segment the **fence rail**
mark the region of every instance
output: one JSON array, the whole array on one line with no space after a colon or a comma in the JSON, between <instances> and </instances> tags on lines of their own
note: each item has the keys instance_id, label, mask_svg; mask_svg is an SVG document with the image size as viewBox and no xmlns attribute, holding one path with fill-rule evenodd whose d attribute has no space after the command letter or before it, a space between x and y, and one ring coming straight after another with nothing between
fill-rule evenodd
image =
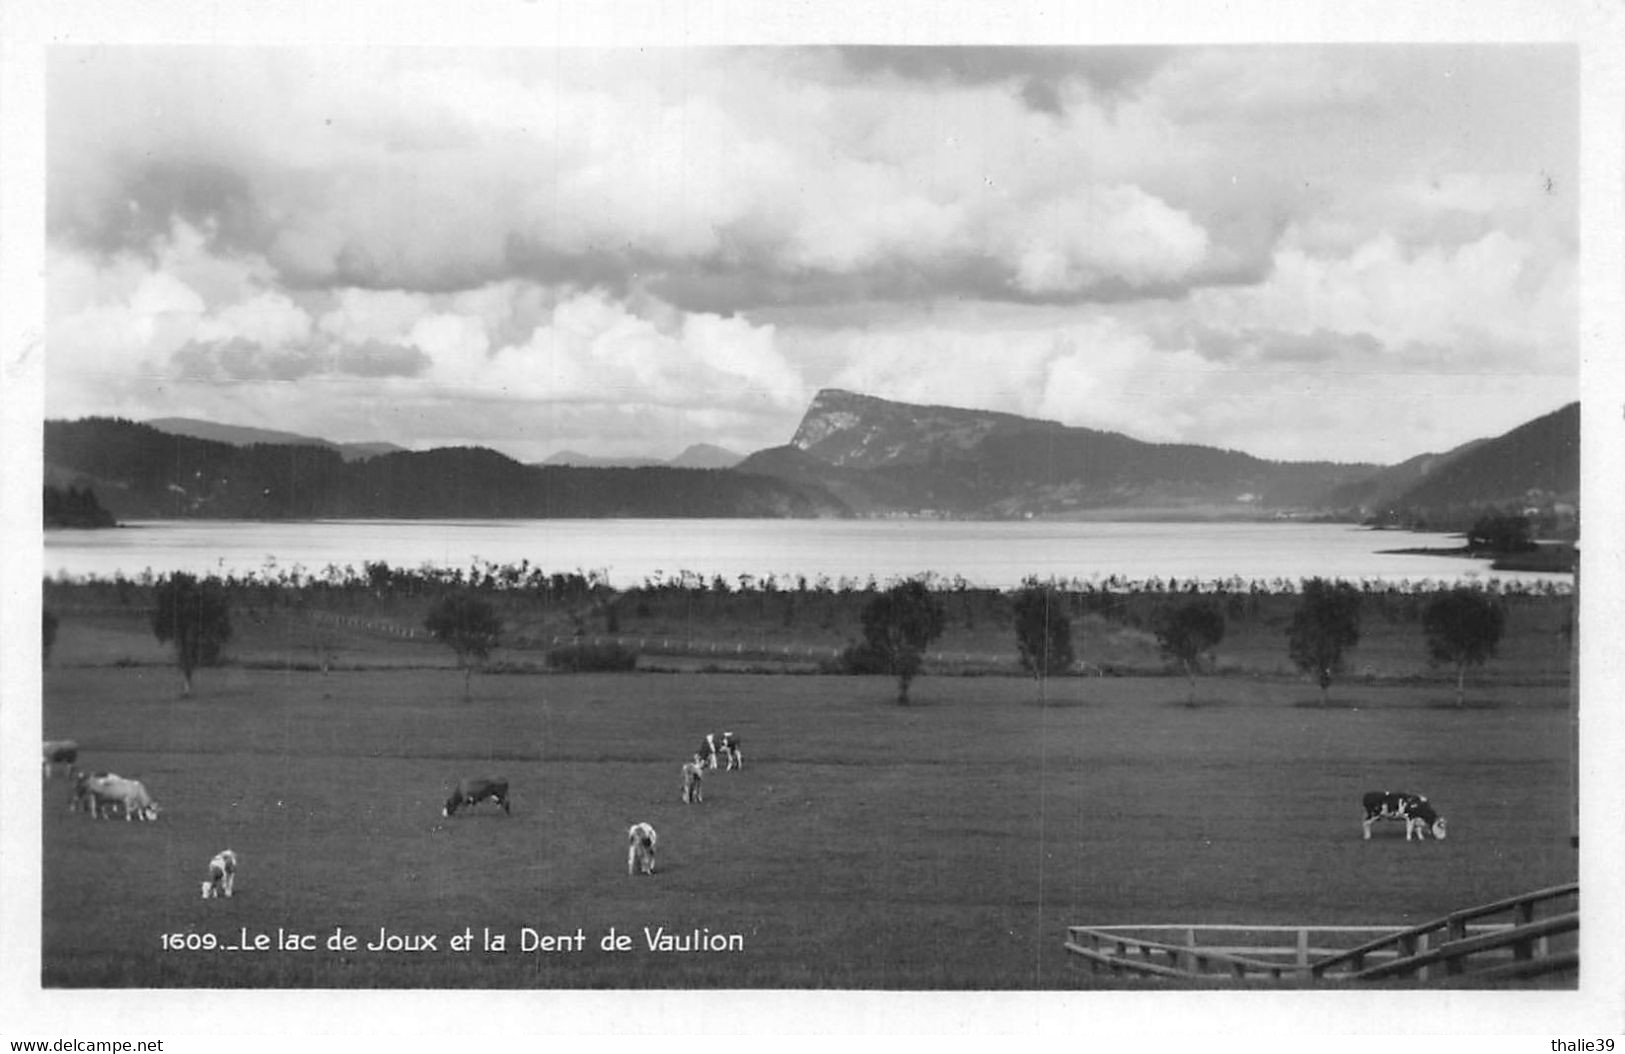
<instances>
[{"instance_id":1,"label":"fence rail","mask_svg":"<svg viewBox=\"0 0 1625 1054\"><path fill-rule=\"evenodd\" d=\"M1577 932L1579 928L1579 913L1570 913L1507 929L1501 932L1452 940L1427 950L1360 971L1353 976L1358 980L1377 980L1415 975L1436 964L1443 964L1447 976L1459 976L1466 971L1468 955L1511 950L1515 965L1535 960L1536 942L1556 935Z\"/></svg>"},{"instance_id":2,"label":"fence rail","mask_svg":"<svg viewBox=\"0 0 1625 1054\"><path fill-rule=\"evenodd\" d=\"M1239 980L1254 978L1285 980L1301 975L1314 958L1343 949L1348 939L1392 930L1384 927L1348 927L1154 924L1134 926L1070 927L1066 949L1087 959L1094 967L1164 976L1207 977L1222 975Z\"/></svg>"},{"instance_id":3,"label":"fence rail","mask_svg":"<svg viewBox=\"0 0 1625 1054\"><path fill-rule=\"evenodd\" d=\"M1419 971L1440 962L1451 976L1464 971L1467 957L1477 951L1511 948L1514 957L1524 958L1522 938L1512 935L1504 943L1484 945L1468 944L1474 921L1508 913L1514 918L1503 927L1507 933L1533 925L1540 907L1558 904L1573 921L1573 930L1578 931L1578 883L1551 887L1452 913L1440 919L1399 931L1314 964L1313 971L1317 977L1332 969L1347 969L1367 980ZM1398 967L1372 976L1363 961L1375 953L1395 953L1396 961L1413 960L1416 964L1410 972ZM1538 952L1544 957L1551 952L1550 943L1529 946L1529 956ZM1560 928L1550 932L1529 934L1530 939L1548 937L1570 931ZM1455 955L1435 955L1441 946L1456 945Z\"/></svg>"},{"instance_id":4,"label":"fence rail","mask_svg":"<svg viewBox=\"0 0 1625 1054\"><path fill-rule=\"evenodd\" d=\"M1219 972L1239 980L1254 977L1285 979L1302 976L1315 961L1349 950L1350 942L1394 934L1396 926L1299 926L1242 924L1220 925L1172 924L1069 926L1067 949L1091 961L1094 967L1166 976L1210 976ZM1148 963L1156 969L1143 969Z\"/></svg>"},{"instance_id":5,"label":"fence rail","mask_svg":"<svg viewBox=\"0 0 1625 1054\"><path fill-rule=\"evenodd\" d=\"M1460 911L1417 927L1147 924L1068 926L1065 949L1087 961L1092 971L1125 975L1193 980L1347 982L1413 978L1431 983L1482 982L1539 977L1578 969L1578 884L1549 888ZM1555 908L1561 912L1537 918L1538 912Z\"/></svg>"}]
</instances>

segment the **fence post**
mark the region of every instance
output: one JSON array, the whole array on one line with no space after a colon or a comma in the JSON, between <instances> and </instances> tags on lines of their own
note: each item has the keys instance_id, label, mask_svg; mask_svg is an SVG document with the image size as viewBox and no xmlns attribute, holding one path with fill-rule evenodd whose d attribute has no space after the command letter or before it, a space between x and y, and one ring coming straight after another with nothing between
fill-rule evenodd
<instances>
[{"instance_id":1,"label":"fence post","mask_svg":"<svg viewBox=\"0 0 1625 1054\"><path fill-rule=\"evenodd\" d=\"M1307 968L1309 964L1309 950L1310 944L1308 927L1300 927L1297 933L1297 962L1300 968Z\"/></svg>"},{"instance_id":2,"label":"fence post","mask_svg":"<svg viewBox=\"0 0 1625 1054\"><path fill-rule=\"evenodd\" d=\"M1449 918L1447 926L1448 940L1453 941L1464 939L1466 935L1466 920L1458 915L1452 914ZM1465 970L1464 956L1456 955L1445 960L1445 974L1451 976L1460 975Z\"/></svg>"}]
</instances>

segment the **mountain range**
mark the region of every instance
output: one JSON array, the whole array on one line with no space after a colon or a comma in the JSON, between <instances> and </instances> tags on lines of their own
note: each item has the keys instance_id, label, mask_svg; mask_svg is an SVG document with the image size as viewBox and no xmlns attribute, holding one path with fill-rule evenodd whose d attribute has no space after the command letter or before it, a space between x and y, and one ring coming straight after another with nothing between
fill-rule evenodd
<instances>
[{"instance_id":1,"label":"mountain range","mask_svg":"<svg viewBox=\"0 0 1625 1054\"><path fill-rule=\"evenodd\" d=\"M753 454L736 467L826 489L859 515L883 515L904 511L984 518L1035 517L1187 518L1304 515L1402 525L1464 527L1483 509L1573 510L1579 499L1579 403L1572 403L1499 436L1476 439L1444 453L1420 454L1394 467L1355 463L1271 461L1236 451L1195 445L1150 443L1113 433L995 412L899 403L837 389L819 391L789 444Z\"/></svg>"},{"instance_id":2,"label":"mountain range","mask_svg":"<svg viewBox=\"0 0 1625 1054\"><path fill-rule=\"evenodd\" d=\"M316 446L337 450L345 461L350 461L406 449L395 444L384 442L352 443L337 443L324 439L276 430L221 424L184 417L150 419L147 424L158 430L169 434L216 441L236 446L259 444Z\"/></svg>"},{"instance_id":3,"label":"mountain range","mask_svg":"<svg viewBox=\"0 0 1625 1054\"><path fill-rule=\"evenodd\" d=\"M652 458L608 458L584 454L571 450L559 451L536 465L561 465L586 468L632 468L662 466L675 468L720 469L732 468L743 460L743 456L718 445L700 443L690 445L675 457L668 460Z\"/></svg>"},{"instance_id":4,"label":"mountain range","mask_svg":"<svg viewBox=\"0 0 1625 1054\"><path fill-rule=\"evenodd\" d=\"M94 488L102 504L121 519L159 518L735 517L924 516L978 519L1095 517L1106 518L1256 518L1310 516L1458 529L1485 509L1573 510L1579 491L1579 405L1572 404L1506 433L1393 465L1273 461L1204 445L1147 443L1124 435L991 411L901 403L837 389L818 392L789 443L750 454L730 467L681 467L676 461L732 458L719 448L692 447L672 463L635 466L523 464L492 450L464 447L415 452L384 444L338 444L303 436L181 419L144 423L105 418L45 422L44 448L47 484Z\"/></svg>"},{"instance_id":5,"label":"mountain range","mask_svg":"<svg viewBox=\"0 0 1625 1054\"><path fill-rule=\"evenodd\" d=\"M897 509L985 518L1084 515L1103 510L1257 515L1258 511L1318 507L1331 488L1365 479L1381 469L1374 465L1267 461L1239 452L1195 445L1147 443L1118 434L995 412L898 403L836 389L819 392L789 445L753 453L738 468L825 487L860 514L886 514Z\"/></svg>"}]
</instances>

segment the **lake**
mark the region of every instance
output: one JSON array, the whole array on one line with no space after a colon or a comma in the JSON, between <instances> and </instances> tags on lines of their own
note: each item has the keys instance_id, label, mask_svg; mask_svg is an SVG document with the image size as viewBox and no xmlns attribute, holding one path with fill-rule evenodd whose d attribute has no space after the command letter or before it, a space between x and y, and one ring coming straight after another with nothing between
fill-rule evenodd
<instances>
[{"instance_id":1,"label":"lake","mask_svg":"<svg viewBox=\"0 0 1625 1054\"><path fill-rule=\"evenodd\" d=\"M313 573L380 560L401 568L518 564L523 561L551 572L601 571L617 589L686 571L736 582L742 574L794 584L796 577L886 581L930 572L978 586L1009 589L1027 578L1094 581L1115 575L1135 582L1149 579L1270 581L1318 576L1394 583L1428 581L1571 582L1569 574L1491 571L1487 563L1459 558L1383 553L1384 549L1460 546L1458 536L1374 531L1350 525L1289 523L1152 523L1017 521L596 519L592 520L364 521L269 522L251 521L139 521L114 530L45 532L43 569L46 576L136 577L144 571L246 574L274 566Z\"/></svg>"}]
</instances>

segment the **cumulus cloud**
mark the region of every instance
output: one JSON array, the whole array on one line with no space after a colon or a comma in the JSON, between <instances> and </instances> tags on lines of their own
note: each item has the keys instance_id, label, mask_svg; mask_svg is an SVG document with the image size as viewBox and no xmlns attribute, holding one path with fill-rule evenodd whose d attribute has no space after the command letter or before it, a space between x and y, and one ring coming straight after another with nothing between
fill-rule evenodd
<instances>
[{"instance_id":1,"label":"cumulus cloud","mask_svg":"<svg viewBox=\"0 0 1625 1054\"><path fill-rule=\"evenodd\" d=\"M1024 292L1040 296L1081 291L1117 280L1133 288L1178 282L1200 262L1207 248L1207 234L1186 215L1132 186L1093 187L1079 200L1069 200L1049 210L1031 214L1010 228L1010 254L1016 261L1013 283Z\"/></svg>"},{"instance_id":2,"label":"cumulus cloud","mask_svg":"<svg viewBox=\"0 0 1625 1054\"><path fill-rule=\"evenodd\" d=\"M828 383L911 401L989 407L1171 440L1254 444L1279 456L1330 449L1408 456L1424 425L1352 441L1362 418L1344 403L1445 399L1487 418L1499 376L1507 415L1545 411L1577 374L1577 63L1571 50L1545 47L1051 48L297 49L51 48L47 69L49 412L233 413L244 423L333 420L410 446L452 436L543 456L562 445L601 453L675 453L680 439L752 449L787 440L811 392Z\"/></svg>"},{"instance_id":3,"label":"cumulus cloud","mask_svg":"<svg viewBox=\"0 0 1625 1054\"><path fill-rule=\"evenodd\" d=\"M267 348L243 336L219 339L190 341L170 355L169 366L177 380L186 381L232 380L291 381L307 377L318 368L318 354L311 348Z\"/></svg>"},{"instance_id":4,"label":"cumulus cloud","mask_svg":"<svg viewBox=\"0 0 1625 1054\"><path fill-rule=\"evenodd\" d=\"M333 354L333 372L360 378L413 377L421 375L432 361L421 349L378 341L365 341L358 344L341 344L336 347Z\"/></svg>"},{"instance_id":5,"label":"cumulus cloud","mask_svg":"<svg viewBox=\"0 0 1625 1054\"><path fill-rule=\"evenodd\" d=\"M764 407L777 412L802 406L810 395L799 375L777 351L772 327L756 327L742 320L705 315L683 315L674 329L665 327L661 318L647 319L601 293L589 292L566 299L555 308L550 322L535 329L527 341L498 349L480 370L466 372L455 381L458 385L503 391L511 396L550 402L620 407L655 406L758 411Z\"/></svg>"},{"instance_id":6,"label":"cumulus cloud","mask_svg":"<svg viewBox=\"0 0 1625 1054\"><path fill-rule=\"evenodd\" d=\"M1261 364L1273 364L1295 368L1317 365L1371 361L1384 350L1379 342L1367 333L1341 333L1321 328L1305 333L1247 327L1237 330L1228 330L1199 325L1184 336L1190 347L1206 362L1244 364L1255 367Z\"/></svg>"},{"instance_id":7,"label":"cumulus cloud","mask_svg":"<svg viewBox=\"0 0 1625 1054\"><path fill-rule=\"evenodd\" d=\"M1196 305L1183 305L1187 320L1163 327L1112 307L1008 309L989 313L949 312L926 327L895 317L852 329L786 330L781 336L788 352L802 360L839 362L820 382L903 401L1000 410L1077 426L1121 432L1141 440L1222 446L1281 460L1329 460L1392 463L1514 427L1578 396L1571 366L1543 367L1523 345L1483 341L1463 345L1386 344L1373 333L1190 322L1205 315Z\"/></svg>"},{"instance_id":8,"label":"cumulus cloud","mask_svg":"<svg viewBox=\"0 0 1625 1054\"><path fill-rule=\"evenodd\" d=\"M1079 63L1074 48L958 45L952 46L852 46L835 49L839 59L857 75L867 77L881 71L907 79L970 84L1009 83L1019 84L1022 99L1035 111L1059 115L1066 107L1066 98L1077 84L1108 96L1124 94L1141 85L1175 53L1175 49L1121 46L1098 50L1086 63Z\"/></svg>"},{"instance_id":9,"label":"cumulus cloud","mask_svg":"<svg viewBox=\"0 0 1625 1054\"><path fill-rule=\"evenodd\" d=\"M61 55L51 64L53 110L67 130L52 138L52 228L58 238L105 251L143 249L180 220L205 233L212 247L262 256L291 287L455 291L518 276L548 282L569 273L624 292L638 284L675 295L661 283L697 266L712 272L860 275L883 291L910 268L924 267L939 277L979 274L969 263L994 264L994 275L977 295L1087 298L1100 287L1183 281L1206 249L1199 222L1118 172L1099 179L1078 163L1060 179L1035 179L1022 159L1034 143L1065 141L1085 129L1097 154L1142 133L1085 102L1077 114L1032 109L1033 89L995 76L959 76L886 90L840 78L797 80L783 76L769 51L704 52L659 58L614 54L618 78L610 83L592 54L511 70L394 53L180 54L157 50L134 57L93 49ZM1056 76L1081 53L1058 51L1031 58ZM1032 215L1050 215L1054 237L1033 245ZM1013 55L983 62L990 69L1022 60ZM92 102L109 94L121 101L103 111ZM1130 238L1133 250L1105 248ZM817 283L793 289L816 296Z\"/></svg>"},{"instance_id":10,"label":"cumulus cloud","mask_svg":"<svg viewBox=\"0 0 1625 1054\"><path fill-rule=\"evenodd\" d=\"M1573 260L1538 260L1532 245L1493 230L1477 240L1451 248L1430 247L1412 252L1384 232L1343 255L1323 255L1288 247L1277 253L1269 280L1257 287L1205 290L1193 296L1210 324L1241 330L1265 318L1273 328L1300 333L1326 331L1369 334L1392 350L1414 343L1458 347L1462 371L1475 368L1477 348L1486 333L1523 346L1532 369L1559 369L1576 363L1578 336ZM1389 368L1404 369L1398 361Z\"/></svg>"},{"instance_id":11,"label":"cumulus cloud","mask_svg":"<svg viewBox=\"0 0 1625 1054\"><path fill-rule=\"evenodd\" d=\"M183 219L224 249L261 254L293 286L456 291L519 276L550 283L567 276L624 292L640 284L680 298L688 271L736 275L735 293L815 296L850 287L836 282L745 282L742 271L799 278L862 275L880 293L909 293L896 277L924 267L948 294L1087 300L1118 289L1196 287L1267 261L1273 235L1361 183L1444 179L1470 208L1475 171L1436 171L1473 144L1517 138L1471 102L1482 92L1513 105L1495 70L1467 69L1432 84L1415 71L1436 66L1392 49L854 49L835 62L816 50L730 49L665 52L481 52L477 65L459 51L175 51L160 49L62 49L51 61L51 224L55 236L104 249L136 249ZM1422 137L1391 83L1421 91L1462 128L1432 139L1425 163L1359 138L1355 122L1388 121L1399 149ZM1573 137L1548 118L1534 159L1568 187ZM1057 103L1034 108L1026 83L1037 78ZM1049 238L1033 244L1032 217L1047 217ZM1518 59L1551 66L1550 52L1534 49ZM1090 86L1112 84L1109 100Z\"/></svg>"}]
</instances>

